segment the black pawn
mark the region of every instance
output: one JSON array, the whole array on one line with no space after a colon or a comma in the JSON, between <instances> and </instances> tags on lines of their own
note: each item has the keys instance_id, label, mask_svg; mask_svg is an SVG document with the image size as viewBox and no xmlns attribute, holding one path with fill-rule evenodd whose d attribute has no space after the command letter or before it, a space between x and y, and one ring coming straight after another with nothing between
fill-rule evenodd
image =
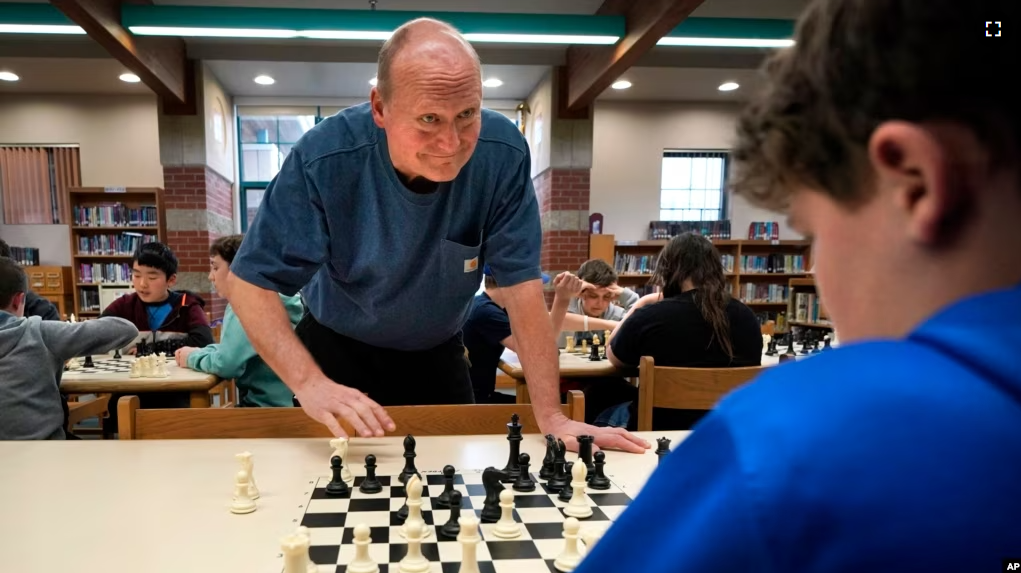
<instances>
[{"instance_id":1,"label":"black pawn","mask_svg":"<svg viewBox=\"0 0 1021 573\"><path fill-rule=\"evenodd\" d=\"M562 501L569 502L573 496L573 488L569 480L559 491L558 499ZM571 475L571 471L575 462L567 462L565 465L565 470L568 475Z\"/></svg>"},{"instance_id":2,"label":"black pawn","mask_svg":"<svg viewBox=\"0 0 1021 573\"><path fill-rule=\"evenodd\" d=\"M406 484L408 479L413 475L417 475L421 480L421 475L415 466L414 460L417 454L415 453L416 442L413 436L409 434L405 437L404 444L405 451L403 455L406 461L406 465L401 473L398 477L398 481L402 484Z\"/></svg>"},{"instance_id":3,"label":"black pawn","mask_svg":"<svg viewBox=\"0 0 1021 573\"><path fill-rule=\"evenodd\" d=\"M658 457L658 465L662 463L665 458L670 452L670 444L671 440L665 437L662 437L656 440L658 445L655 453Z\"/></svg>"},{"instance_id":4,"label":"black pawn","mask_svg":"<svg viewBox=\"0 0 1021 573\"><path fill-rule=\"evenodd\" d=\"M503 483L512 483L517 477L519 469L518 466L518 461L520 453L520 442L523 440L522 435L522 428L517 414L513 414L510 421L507 425L508 430L509 454L507 465L502 470L507 476Z\"/></svg>"},{"instance_id":5,"label":"black pawn","mask_svg":"<svg viewBox=\"0 0 1021 573\"><path fill-rule=\"evenodd\" d=\"M831 337L827 335L824 339L824 345L822 349L822 351L832 350L831 343Z\"/></svg>"},{"instance_id":6,"label":"black pawn","mask_svg":"<svg viewBox=\"0 0 1021 573\"><path fill-rule=\"evenodd\" d=\"M777 354L777 337L773 336L767 346L767 351L766 349L765 355L769 356L773 356Z\"/></svg>"},{"instance_id":7,"label":"black pawn","mask_svg":"<svg viewBox=\"0 0 1021 573\"><path fill-rule=\"evenodd\" d=\"M86 368L93 368L95 365L93 359L91 355L89 355L85 357L85 358L83 366Z\"/></svg>"},{"instance_id":8,"label":"black pawn","mask_svg":"<svg viewBox=\"0 0 1021 573\"><path fill-rule=\"evenodd\" d=\"M531 476L529 468L530 464L530 456L526 453L521 453L519 457L519 471L518 476L512 487L514 490L522 492L530 492L536 490L536 485Z\"/></svg>"},{"instance_id":9,"label":"black pawn","mask_svg":"<svg viewBox=\"0 0 1021 573\"><path fill-rule=\"evenodd\" d=\"M447 465L443 468L444 484L444 490L432 501L432 507L444 509L451 507L451 497L454 492L454 484L455 468L451 465Z\"/></svg>"},{"instance_id":10,"label":"black pawn","mask_svg":"<svg viewBox=\"0 0 1021 573\"><path fill-rule=\"evenodd\" d=\"M365 461L366 475L359 488L362 493L371 494L380 493L382 490L382 486L376 476L376 459L374 455L370 454L366 456Z\"/></svg>"},{"instance_id":11,"label":"black pawn","mask_svg":"<svg viewBox=\"0 0 1021 573\"><path fill-rule=\"evenodd\" d=\"M549 434L545 435L546 441L546 450L542 465L539 474L539 478L543 480L549 480L554 474L554 463L555 439L553 435Z\"/></svg>"},{"instance_id":12,"label":"black pawn","mask_svg":"<svg viewBox=\"0 0 1021 573\"><path fill-rule=\"evenodd\" d=\"M441 526L440 533L444 536L450 538L456 538L460 532L459 520L462 501L462 496L461 492L455 490L451 492L449 499L450 503L450 516L447 522Z\"/></svg>"},{"instance_id":13,"label":"black pawn","mask_svg":"<svg viewBox=\"0 0 1021 573\"><path fill-rule=\"evenodd\" d=\"M122 356L120 353L119 348L116 348L113 357L114 359L118 359L118 360L122 358Z\"/></svg>"},{"instance_id":14,"label":"black pawn","mask_svg":"<svg viewBox=\"0 0 1021 573\"><path fill-rule=\"evenodd\" d=\"M590 361L600 361L599 346L594 344L590 346L590 355L589 357Z\"/></svg>"},{"instance_id":15,"label":"black pawn","mask_svg":"<svg viewBox=\"0 0 1021 573\"><path fill-rule=\"evenodd\" d=\"M331 459L332 479L326 487L326 494L332 496L343 496L348 495L350 491L347 485L341 478L342 460L340 456L333 456Z\"/></svg>"},{"instance_id":16,"label":"black pawn","mask_svg":"<svg viewBox=\"0 0 1021 573\"><path fill-rule=\"evenodd\" d=\"M407 504L407 495L405 495L405 501L401 508L397 511L398 524L402 525L406 520L409 514L409 508Z\"/></svg>"},{"instance_id":17,"label":"black pawn","mask_svg":"<svg viewBox=\"0 0 1021 573\"><path fill-rule=\"evenodd\" d=\"M610 489L610 480L604 475L605 457L604 452L600 451L594 454L594 464L595 470L588 484L589 488L597 490L605 490Z\"/></svg>"},{"instance_id":18,"label":"black pawn","mask_svg":"<svg viewBox=\"0 0 1021 573\"><path fill-rule=\"evenodd\" d=\"M587 474L586 482L590 479L594 473L594 468L592 456L592 448L594 441L594 436L588 435L577 436L577 440L579 444L579 459L585 463Z\"/></svg>"}]
</instances>

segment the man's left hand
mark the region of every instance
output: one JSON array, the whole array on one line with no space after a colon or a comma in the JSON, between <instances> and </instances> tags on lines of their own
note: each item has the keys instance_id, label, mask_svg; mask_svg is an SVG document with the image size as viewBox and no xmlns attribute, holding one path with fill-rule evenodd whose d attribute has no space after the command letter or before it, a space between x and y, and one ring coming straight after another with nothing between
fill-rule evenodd
<instances>
[{"instance_id":1,"label":"man's left hand","mask_svg":"<svg viewBox=\"0 0 1021 573\"><path fill-rule=\"evenodd\" d=\"M604 427L598 427L572 420L562 414L558 414L542 426L542 433L547 434L552 434L563 441L568 451L577 452L579 448L576 436L590 435L595 438L593 452L603 448L619 450L631 453L642 453L651 446L648 442L628 432L622 428Z\"/></svg>"}]
</instances>

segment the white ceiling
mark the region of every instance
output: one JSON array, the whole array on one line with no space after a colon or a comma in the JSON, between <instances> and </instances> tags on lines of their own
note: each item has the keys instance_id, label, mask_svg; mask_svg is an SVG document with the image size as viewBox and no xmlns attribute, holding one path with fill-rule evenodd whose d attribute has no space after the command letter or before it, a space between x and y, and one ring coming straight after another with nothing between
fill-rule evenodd
<instances>
[{"instance_id":1,"label":"white ceiling","mask_svg":"<svg viewBox=\"0 0 1021 573\"><path fill-rule=\"evenodd\" d=\"M71 93L94 94L152 94L151 90L142 83L129 84L118 79L120 75L128 70L115 59L57 58L22 58L0 57L0 71L11 71L21 77L17 82L0 81L0 93Z\"/></svg>"},{"instance_id":2,"label":"white ceiling","mask_svg":"<svg viewBox=\"0 0 1021 573\"><path fill-rule=\"evenodd\" d=\"M761 79L756 70L704 68L668 68L636 67L628 70L620 79L630 81L633 87L623 90L607 89L599 98L600 100L633 101L686 101L715 102L742 101L761 87ZM717 88L725 82L735 82L740 85L739 89L728 92L720 92Z\"/></svg>"}]
</instances>

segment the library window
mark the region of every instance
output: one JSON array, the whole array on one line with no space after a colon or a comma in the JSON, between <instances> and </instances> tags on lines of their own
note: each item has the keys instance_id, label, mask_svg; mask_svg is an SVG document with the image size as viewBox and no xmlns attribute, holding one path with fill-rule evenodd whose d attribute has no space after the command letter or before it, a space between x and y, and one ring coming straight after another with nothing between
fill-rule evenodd
<instances>
[{"instance_id":1,"label":"library window","mask_svg":"<svg viewBox=\"0 0 1021 573\"><path fill-rule=\"evenodd\" d=\"M664 151L661 184L660 221L716 221L725 219L726 207L725 186L728 157L726 152Z\"/></svg>"},{"instance_id":2,"label":"library window","mask_svg":"<svg viewBox=\"0 0 1021 573\"><path fill-rule=\"evenodd\" d=\"M2 200L3 219L5 224L65 224L68 220L68 208L67 189L81 185L79 151L78 146L57 146L47 147L25 146L0 146L0 196Z\"/></svg>"}]
</instances>

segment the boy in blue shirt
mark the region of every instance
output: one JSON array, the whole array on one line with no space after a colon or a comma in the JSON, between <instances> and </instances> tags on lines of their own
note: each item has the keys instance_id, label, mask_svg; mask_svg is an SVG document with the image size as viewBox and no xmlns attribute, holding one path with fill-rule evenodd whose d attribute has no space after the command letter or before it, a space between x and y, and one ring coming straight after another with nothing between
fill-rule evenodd
<instances>
[{"instance_id":1,"label":"boy in blue shirt","mask_svg":"<svg viewBox=\"0 0 1021 573\"><path fill-rule=\"evenodd\" d=\"M815 0L797 26L795 45L770 60L766 90L749 104L739 123L733 189L761 206L788 212L792 226L812 240L817 288L837 330L842 346L808 359L779 366L724 399L661 464L632 503L575 572L807 572L998 571L1004 558L1021 556L1021 253L1021 112L1015 93L990 80L988 70L1021 70L1017 40L985 36L985 21L1017 22L1015 0Z\"/></svg>"}]
</instances>

